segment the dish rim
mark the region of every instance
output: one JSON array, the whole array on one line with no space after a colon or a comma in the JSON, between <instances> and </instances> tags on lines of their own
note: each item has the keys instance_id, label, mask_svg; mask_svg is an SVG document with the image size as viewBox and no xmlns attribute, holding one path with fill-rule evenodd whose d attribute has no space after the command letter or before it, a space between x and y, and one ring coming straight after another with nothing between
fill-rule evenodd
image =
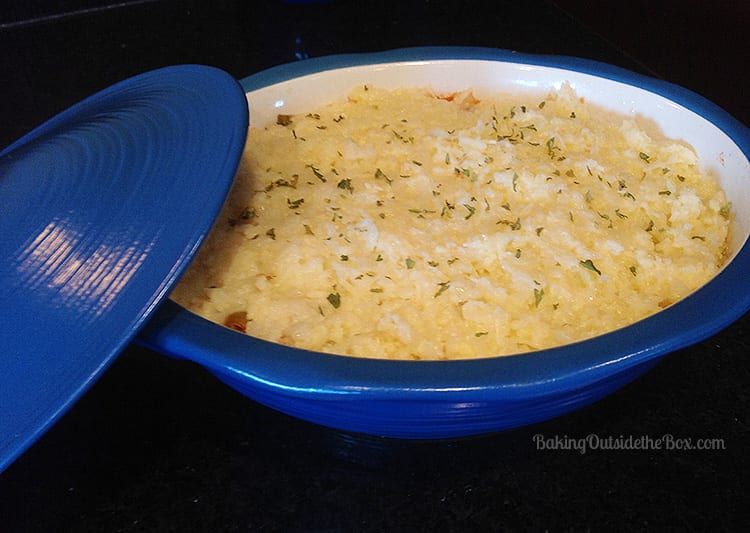
<instances>
[{"instance_id":1,"label":"dish rim","mask_svg":"<svg viewBox=\"0 0 750 533\"><path fill-rule=\"evenodd\" d=\"M387 360L320 353L285 346L228 330L194 314L171 301L165 303L160 319L148 324L144 342L176 356L194 360L215 373L233 376L259 389L285 395L324 398L415 399L464 400L470 398L474 401L515 400L565 393L631 370L662 356L706 339L731 324L750 309L750 289L737 290L744 286L744 273L750 272L750 246L746 240L733 259L709 282L682 300L659 312L620 329L571 344L522 354L457 360L424 361ZM498 49L470 47L415 47L378 52L330 55L276 66L243 78L240 82L246 93L296 78L342 68L408 62L432 62L444 60L480 60L505 62L573 71L639 88L665 97L711 122L733 140L745 157L750 159L750 130L714 103L685 88L605 63L574 57L530 54ZM210 327L210 338L206 339L199 332Z\"/></svg>"}]
</instances>

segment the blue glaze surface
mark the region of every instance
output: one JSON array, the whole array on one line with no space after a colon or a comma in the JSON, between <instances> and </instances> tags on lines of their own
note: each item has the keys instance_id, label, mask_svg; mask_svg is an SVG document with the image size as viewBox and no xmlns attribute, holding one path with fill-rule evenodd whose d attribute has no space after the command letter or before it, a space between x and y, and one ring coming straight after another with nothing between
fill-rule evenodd
<instances>
[{"instance_id":1,"label":"blue glaze surface","mask_svg":"<svg viewBox=\"0 0 750 533\"><path fill-rule=\"evenodd\" d=\"M155 70L126 80L88 98L42 125L0 152L0 299L4 310L0 330L0 471L25 450L75 402L130 340L166 294L198 248L220 208L234 176L246 137L247 108L241 86L225 72L211 67L184 65Z\"/></svg>"}]
</instances>

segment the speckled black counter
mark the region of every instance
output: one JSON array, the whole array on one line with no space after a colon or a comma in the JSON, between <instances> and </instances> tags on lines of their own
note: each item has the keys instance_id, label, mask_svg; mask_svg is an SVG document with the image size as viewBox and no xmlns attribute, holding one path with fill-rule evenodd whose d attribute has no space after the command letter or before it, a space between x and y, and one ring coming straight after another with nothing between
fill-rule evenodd
<instances>
[{"instance_id":1,"label":"speckled black counter","mask_svg":"<svg viewBox=\"0 0 750 533\"><path fill-rule=\"evenodd\" d=\"M0 531L56 531L519 531L739 531L750 522L748 478L750 471L750 359L750 315L714 337L671 355L642 378L590 407L545 423L483 437L433 442L387 440L336 432L287 417L240 396L195 364L174 360L135 345L129 347L63 419L0 476ZM32 2L0 14L0 147L7 144L62 109L108 85L145 70L176 63L203 63L223 68L238 78L299 57L420 45L474 45L586 57L661 76L713 97L701 63L688 76L682 68L672 71L631 53L602 26L594 31L550 1L382 1L369 3L340 0L310 6L270 0L261 2L125 2L109 8L106 2ZM723 450L684 450L540 449L540 440L670 439L712 439ZM739 91L717 91L722 106L747 122L747 106ZM745 53L741 51L715 60L733 62L743 74L714 82L747 85ZM662 57L679 29L665 23L663 35L650 35ZM674 49L675 64L685 59Z\"/></svg>"}]
</instances>

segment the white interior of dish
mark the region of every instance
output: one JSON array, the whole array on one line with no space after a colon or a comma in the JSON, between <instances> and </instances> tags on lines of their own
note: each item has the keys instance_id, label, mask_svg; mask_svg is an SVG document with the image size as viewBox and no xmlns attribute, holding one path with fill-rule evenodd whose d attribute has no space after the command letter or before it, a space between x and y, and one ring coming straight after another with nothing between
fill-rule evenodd
<instances>
[{"instance_id":1,"label":"white interior of dish","mask_svg":"<svg viewBox=\"0 0 750 533\"><path fill-rule=\"evenodd\" d=\"M631 85L565 69L485 60L430 60L356 66L319 72L258 89L247 94L251 125L260 126L276 120L277 114L291 114L314 111L317 107L343 97L357 85L367 84L384 88L395 88L400 86L429 87L440 93L471 89L479 97L490 91L516 94L530 91L536 94L543 94L567 82L586 100L617 113L633 117L643 125L656 125L666 137L683 140L697 151L704 170L713 173L719 180L733 206L734 228L729 244L730 260L738 253L750 234L750 162L731 138L711 122L698 114L662 96Z\"/></svg>"}]
</instances>

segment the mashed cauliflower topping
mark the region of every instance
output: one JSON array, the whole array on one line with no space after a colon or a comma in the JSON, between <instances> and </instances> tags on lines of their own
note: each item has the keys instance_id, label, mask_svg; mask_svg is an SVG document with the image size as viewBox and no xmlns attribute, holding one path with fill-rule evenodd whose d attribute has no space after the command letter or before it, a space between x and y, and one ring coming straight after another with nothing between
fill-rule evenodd
<instances>
[{"instance_id":1,"label":"mashed cauliflower topping","mask_svg":"<svg viewBox=\"0 0 750 533\"><path fill-rule=\"evenodd\" d=\"M205 246L172 295L178 303L211 320L264 339L311 350L368 357L410 359L453 359L515 354L574 342L625 326L658 311L689 294L714 276L723 263L729 227L729 204L714 180L699 171L696 153L684 144L647 134L632 119L612 118L579 99L570 87L528 100L500 96L479 101L471 92L443 95L416 88L388 91L366 86L354 90L346 100L303 115L279 116L276 124L250 130L246 151L230 197Z\"/></svg>"}]
</instances>

